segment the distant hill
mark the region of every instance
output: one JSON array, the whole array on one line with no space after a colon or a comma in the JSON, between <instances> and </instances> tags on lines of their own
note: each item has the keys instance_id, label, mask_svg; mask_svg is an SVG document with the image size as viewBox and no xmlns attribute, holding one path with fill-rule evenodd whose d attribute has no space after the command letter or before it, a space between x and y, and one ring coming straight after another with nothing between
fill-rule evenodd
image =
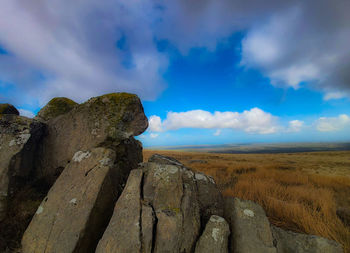
<instances>
[{"instance_id":1,"label":"distant hill","mask_svg":"<svg viewBox=\"0 0 350 253\"><path fill-rule=\"evenodd\" d=\"M236 144L214 145L202 145L180 146L166 146L150 147L146 149L165 150L178 150L187 151L215 153L244 153L242 154L251 153L289 153L304 152L327 151L341 151L350 150L350 143L349 142L345 143L263 143L255 144L257 143L243 144Z\"/></svg>"}]
</instances>

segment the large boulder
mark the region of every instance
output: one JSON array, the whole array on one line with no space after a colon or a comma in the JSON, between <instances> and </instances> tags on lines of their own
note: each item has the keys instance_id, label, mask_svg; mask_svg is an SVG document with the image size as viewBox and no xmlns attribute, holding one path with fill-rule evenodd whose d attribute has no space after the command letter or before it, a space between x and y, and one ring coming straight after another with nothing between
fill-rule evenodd
<instances>
[{"instance_id":1,"label":"large boulder","mask_svg":"<svg viewBox=\"0 0 350 253\"><path fill-rule=\"evenodd\" d=\"M144 201L152 207L155 213L157 219L156 230L154 241L154 252L191 252L194 248L196 240L199 234L200 226L200 214L199 205L196 192L195 180L191 171L185 168L179 166L166 164L154 163L146 163L143 168L145 172L143 190L143 195Z\"/></svg>"},{"instance_id":2,"label":"large boulder","mask_svg":"<svg viewBox=\"0 0 350 253\"><path fill-rule=\"evenodd\" d=\"M343 251L342 246L336 242L319 236L296 233L290 231L286 231L272 225L273 238L274 237L277 250L278 253L342 253Z\"/></svg>"},{"instance_id":3,"label":"large boulder","mask_svg":"<svg viewBox=\"0 0 350 253\"><path fill-rule=\"evenodd\" d=\"M144 114L142 105L139 99L136 95L125 93L114 93L98 97L92 98L86 102L75 106L69 111L57 117L52 118L47 122L48 126L48 130L40 150L40 158L37 165L39 176L46 178L49 182L53 182L57 176L61 173L62 169L68 164L75 153L80 150L87 150L97 146L114 147L124 140L142 133L148 127L148 120Z\"/></svg>"},{"instance_id":4,"label":"large boulder","mask_svg":"<svg viewBox=\"0 0 350 253\"><path fill-rule=\"evenodd\" d=\"M12 105L7 103L0 103L0 115L7 114L19 115L19 111Z\"/></svg>"},{"instance_id":5,"label":"large boulder","mask_svg":"<svg viewBox=\"0 0 350 253\"><path fill-rule=\"evenodd\" d=\"M152 158L150 162L141 164L140 169L132 171L121 197L117 201L112 218L103 236L98 245L96 252L102 253L115 252L181 252L185 253L194 252L195 248L201 229L205 224L201 226L201 212L198 195L197 180L194 172L184 166L176 160L167 157L157 156L156 160Z\"/></svg>"},{"instance_id":6,"label":"large boulder","mask_svg":"<svg viewBox=\"0 0 350 253\"><path fill-rule=\"evenodd\" d=\"M117 155L112 149L104 148L95 148L97 149L79 151L75 153L70 162L50 190L47 196L42 202L33 218L22 239L22 253L57 252L63 253L80 252L84 253L93 252L112 214L113 208L118 195L118 185L123 184L122 175L129 174L129 171L122 171L116 163Z\"/></svg>"},{"instance_id":7,"label":"large boulder","mask_svg":"<svg viewBox=\"0 0 350 253\"><path fill-rule=\"evenodd\" d=\"M224 202L223 197L216 184L213 178L204 174L200 172L193 172L194 174L192 176L194 179L197 195L201 216L201 223L206 224L210 217L213 215L223 216ZM182 163L174 158L167 156L155 154L149 158L148 162L160 164L164 164L177 166L182 169L188 171L188 173L192 173L190 169L186 168Z\"/></svg>"},{"instance_id":8,"label":"large boulder","mask_svg":"<svg viewBox=\"0 0 350 253\"><path fill-rule=\"evenodd\" d=\"M268 253L276 253L276 249L273 244L273 239L270 224L262 207L254 202L246 200L241 200L237 198L229 197L225 199L225 216L224 216L230 225L231 231L231 252L240 253L249 253L253 252Z\"/></svg>"},{"instance_id":9,"label":"large boulder","mask_svg":"<svg viewBox=\"0 0 350 253\"><path fill-rule=\"evenodd\" d=\"M29 180L28 177L33 173L34 167L34 160L36 157L36 151L44 133L45 125L35 120L15 115L5 114L0 116L0 194L0 221L4 218L6 214L8 199L16 193L19 188Z\"/></svg>"},{"instance_id":10,"label":"large boulder","mask_svg":"<svg viewBox=\"0 0 350 253\"><path fill-rule=\"evenodd\" d=\"M214 252L219 253L228 253L228 239L230 232L229 226L225 219L218 216L214 215L210 217L210 218L207 224L203 233L199 239L196 246L195 253L210 253Z\"/></svg>"},{"instance_id":11,"label":"large boulder","mask_svg":"<svg viewBox=\"0 0 350 253\"><path fill-rule=\"evenodd\" d=\"M184 167L184 165L180 162L174 158L167 156L157 154L153 154L148 160L148 162L151 162L161 164L175 165L176 166Z\"/></svg>"},{"instance_id":12,"label":"large boulder","mask_svg":"<svg viewBox=\"0 0 350 253\"><path fill-rule=\"evenodd\" d=\"M36 118L40 120L47 121L51 119L66 113L72 110L78 104L72 100L64 97L56 97L49 101L47 105L42 108L38 113L36 117Z\"/></svg>"}]
</instances>

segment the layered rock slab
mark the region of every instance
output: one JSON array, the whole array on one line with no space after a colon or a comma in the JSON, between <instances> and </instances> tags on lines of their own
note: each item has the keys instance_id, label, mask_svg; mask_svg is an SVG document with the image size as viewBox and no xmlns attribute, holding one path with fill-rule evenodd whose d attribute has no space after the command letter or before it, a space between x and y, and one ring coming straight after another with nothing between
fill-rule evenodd
<instances>
[{"instance_id":1,"label":"layered rock slab","mask_svg":"<svg viewBox=\"0 0 350 253\"><path fill-rule=\"evenodd\" d=\"M223 198L221 193L218 188L213 178L202 173L198 172L193 172L187 168L180 162L174 158L157 154L153 154L149 159L148 162L160 164L164 164L177 166L183 170L185 170L187 175L191 174L190 177L192 179L190 185L193 185L192 182L195 182L195 189L197 196L199 206L201 215L201 223L206 224L210 217L213 215L223 216L224 204ZM187 181L185 185L189 185ZM184 179L189 178L188 176Z\"/></svg>"},{"instance_id":2,"label":"layered rock slab","mask_svg":"<svg viewBox=\"0 0 350 253\"><path fill-rule=\"evenodd\" d=\"M171 252L193 252L200 232L201 225L200 221L201 217L195 173L179 164L178 162L166 158L159 163L151 162L142 164L140 169L132 171L128 179L126 186L115 207L113 216L104 234L97 247L97 252ZM163 159L160 156L156 159Z\"/></svg>"},{"instance_id":3,"label":"layered rock slab","mask_svg":"<svg viewBox=\"0 0 350 253\"><path fill-rule=\"evenodd\" d=\"M41 141L45 128L44 124L35 120L13 114L0 115L0 192L0 221L4 218L6 214L8 198L16 192L31 174L33 174L34 164L34 160L36 156L37 147Z\"/></svg>"},{"instance_id":4,"label":"layered rock slab","mask_svg":"<svg viewBox=\"0 0 350 253\"><path fill-rule=\"evenodd\" d=\"M80 151L75 153L71 161L50 190L47 196L42 202L24 234L22 241L22 253L41 253L58 252L62 253L79 252L94 252L98 240L101 236L107 224L111 214L118 194L116 184L116 180L123 171L119 171L115 164L116 158L116 154L114 150L103 148L97 148L90 151Z\"/></svg>"},{"instance_id":5,"label":"layered rock slab","mask_svg":"<svg viewBox=\"0 0 350 253\"><path fill-rule=\"evenodd\" d=\"M108 226L104 233L102 238L99 242L95 253L127 253L140 252L141 248L141 239L140 235L141 227L141 221L140 217L141 213L141 184L143 173L139 168L131 171L126 185L115 206L113 214Z\"/></svg>"},{"instance_id":6,"label":"layered rock slab","mask_svg":"<svg viewBox=\"0 0 350 253\"><path fill-rule=\"evenodd\" d=\"M270 228L270 224L262 207L254 202L246 200L241 200L237 198L229 197L225 199L225 216L224 216L230 225L231 231L230 239L231 243L230 251L237 253L249 253L253 252L270 253L276 253L276 248L274 247L272 233Z\"/></svg>"},{"instance_id":7,"label":"layered rock slab","mask_svg":"<svg viewBox=\"0 0 350 253\"><path fill-rule=\"evenodd\" d=\"M199 234L200 226L200 218L199 205L196 192L195 180L191 171L182 167L173 165L156 163L151 162L144 165L145 177L144 182L143 193L144 201L150 204L153 208L155 212L157 220L154 246L154 252L191 252L194 248L196 240Z\"/></svg>"},{"instance_id":8,"label":"layered rock slab","mask_svg":"<svg viewBox=\"0 0 350 253\"><path fill-rule=\"evenodd\" d=\"M68 112L59 116L47 120L48 130L40 150L40 159L37 164L38 170L38 174L49 181L53 182L75 153L80 150L87 150L97 146L117 146L121 141L140 134L148 127L148 120L144 114L142 105L139 99L136 95L125 93L113 93L98 97L92 98L86 102L75 106Z\"/></svg>"},{"instance_id":9,"label":"layered rock slab","mask_svg":"<svg viewBox=\"0 0 350 253\"><path fill-rule=\"evenodd\" d=\"M273 238L274 237L277 250L278 253L342 253L343 249L341 245L336 242L322 237L311 235L296 233L290 231L286 231L272 225Z\"/></svg>"},{"instance_id":10,"label":"layered rock slab","mask_svg":"<svg viewBox=\"0 0 350 253\"><path fill-rule=\"evenodd\" d=\"M203 233L199 239L196 246L195 253L210 253L214 252L219 253L228 253L228 239L230 232L229 226L225 219L219 216L214 215L210 217L210 218L207 224Z\"/></svg>"}]
</instances>

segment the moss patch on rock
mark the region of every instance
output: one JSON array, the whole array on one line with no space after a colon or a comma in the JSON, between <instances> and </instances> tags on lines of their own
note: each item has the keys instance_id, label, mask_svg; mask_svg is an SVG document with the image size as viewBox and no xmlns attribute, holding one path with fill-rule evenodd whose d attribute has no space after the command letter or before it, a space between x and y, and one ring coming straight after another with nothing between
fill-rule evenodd
<instances>
[{"instance_id":1,"label":"moss patch on rock","mask_svg":"<svg viewBox=\"0 0 350 253\"><path fill-rule=\"evenodd\" d=\"M117 139L124 135L124 131L128 128L130 124L134 119L134 115L142 111L143 115L143 110L140 100L136 94L124 93L112 93L92 98L83 104L89 106L91 121L96 122L101 117L97 113L101 111L101 108L109 108L104 114L104 120L108 123L109 127L105 128L105 132L113 139Z\"/></svg>"},{"instance_id":2,"label":"moss patch on rock","mask_svg":"<svg viewBox=\"0 0 350 253\"><path fill-rule=\"evenodd\" d=\"M70 99L63 97L56 97L49 101L49 103L39 111L37 117L46 121L47 121L60 115L67 113L73 109L73 108L79 104Z\"/></svg>"},{"instance_id":3,"label":"moss patch on rock","mask_svg":"<svg viewBox=\"0 0 350 253\"><path fill-rule=\"evenodd\" d=\"M12 105L7 103L3 103L5 104L0 104L0 115L3 114L12 114L19 115L19 113L17 109Z\"/></svg>"}]
</instances>

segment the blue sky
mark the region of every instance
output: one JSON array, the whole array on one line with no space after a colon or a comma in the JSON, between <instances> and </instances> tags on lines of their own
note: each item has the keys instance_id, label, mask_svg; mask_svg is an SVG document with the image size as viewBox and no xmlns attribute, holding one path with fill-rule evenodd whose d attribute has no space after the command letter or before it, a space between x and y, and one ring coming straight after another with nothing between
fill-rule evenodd
<instances>
[{"instance_id":1,"label":"blue sky","mask_svg":"<svg viewBox=\"0 0 350 253\"><path fill-rule=\"evenodd\" d=\"M0 24L0 102L12 102L25 116L32 116L54 96L67 96L78 102L106 93L125 91L138 94L142 100L146 114L150 121L150 128L138 138L147 146L267 142L287 142L350 141L350 52L348 48L350 41L350 2L343 0L335 4L325 0L302 3L298 1L243 1L176 1L172 2L104 0L97 3L91 0L74 2L54 0L44 4L33 0L24 1L4 0L0 13L3 18Z\"/></svg>"}]
</instances>

